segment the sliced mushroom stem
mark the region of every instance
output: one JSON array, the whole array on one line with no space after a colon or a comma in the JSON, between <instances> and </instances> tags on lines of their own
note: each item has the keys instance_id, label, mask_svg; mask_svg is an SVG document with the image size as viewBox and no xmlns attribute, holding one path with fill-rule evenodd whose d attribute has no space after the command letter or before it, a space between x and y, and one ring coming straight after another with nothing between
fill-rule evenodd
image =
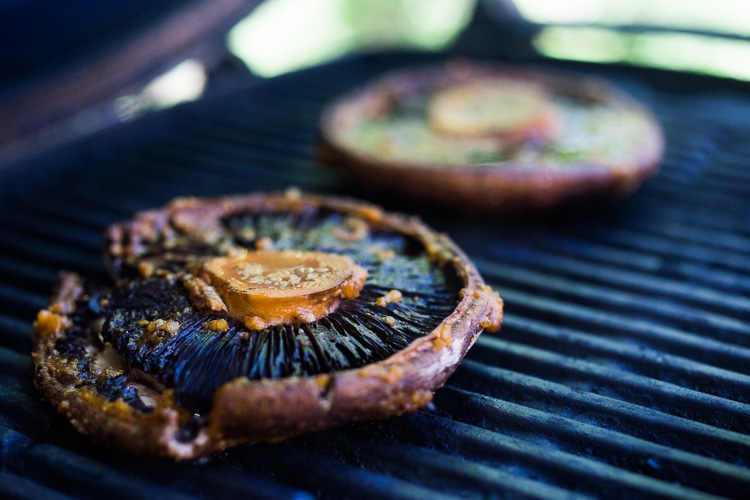
<instances>
[{"instance_id":1,"label":"sliced mushroom stem","mask_svg":"<svg viewBox=\"0 0 750 500\"><path fill-rule=\"evenodd\" d=\"M325 316L336 309L341 300L358 296L366 280L367 271L346 256L331 253L288 251L268 251L242 252L237 255L210 259L203 266L203 278L216 289L224 302L230 315L243 321L249 329L256 330L279 324L312 322Z\"/></svg>"}]
</instances>

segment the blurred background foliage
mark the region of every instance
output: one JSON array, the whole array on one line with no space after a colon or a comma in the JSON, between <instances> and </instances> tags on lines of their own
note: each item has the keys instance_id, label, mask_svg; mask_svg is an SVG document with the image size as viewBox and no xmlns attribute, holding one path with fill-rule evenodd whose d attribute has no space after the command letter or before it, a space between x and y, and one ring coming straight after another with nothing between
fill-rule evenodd
<instances>
[{"instance_id":1,"label":"blurred background foliage","mask_svg":"<svg viewBox=\"0 0 750 500\"><path fill-rule=\"evenodd\" d=\"M526 23L540 27L533 44L542 55L554 58L595 62L616 62L691 71L750 81L750 2L743 0L567 0L563 1L537 0L267 0L232 30L228 39L229 48L257 75L267 77L322 63L352 52L392 48L440 50L449 46L466 27L477 10L481 16L495 14L499 29L507 22Z\"/></svg>"},{"instance_id":2,"label":"blurred background foliage","mask_svg":"<svg viewBox=\"0 0 750 500\"><path fill-rule=\"evenodd\" d=\"M407 47L438 51L448 45L468 23L475 8L475 0L266 0L252 14L233 29L229 36L229 48L238 56L245 61L253 72L261 76L272 76L327 61L350 52L398 47Z\"/></svg>"}]
</instances>

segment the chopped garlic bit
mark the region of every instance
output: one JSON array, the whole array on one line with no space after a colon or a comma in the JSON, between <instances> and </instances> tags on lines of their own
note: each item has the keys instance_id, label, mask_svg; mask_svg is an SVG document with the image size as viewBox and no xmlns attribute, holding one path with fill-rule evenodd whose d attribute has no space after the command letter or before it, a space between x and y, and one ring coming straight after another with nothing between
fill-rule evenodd
<instances>
[{"instance_id":1,"label":"chopped garlic bit","mask_svg":"<svg viewBox=\"0 0 750 500\"><path fill-rule=\"evenodd\" d=\"M245 240L250 241L255 239L257 235L255 229L254 229L250 227L243 227L238 230L238 237Z\"/></svg>"},{"instance_id":2,"label":"chopped garlic bit","mask_svg":"<svg viewBox=\"0 0 750 500\"><path fill-rule=\"evenodd\" d=\"M269 251L274 249L274 242L268 237L262 237L256 241L255 245L257 250Z\"/></svg>"},{"instance_id":3,"label":"chopped garlic bit","mask_svg":"<svg viewBox=\"0 0 750 500\"><path fill-rule=\"evenodd\" d=\"M375 257L380 261L386 261L391 259L395 257L395 252L394 250L389 248L390 249L382 249L375 252Z\"/></svg>"},{"instance_id":4,"label":"chopped garlic bit","mask_svg":"<svg viewBox=\"0 0 750 500\"><path fill-rule=\"evenodd\" d=\"M394 327L397 323L396 319L391 316L382 316L381 319L383 322L392 327Z\"/></svg>"},{"instance_id":5,"label":"chopped garlic bit","mask_svg":"<svg viewBox=\"0 0 750 500\"><path fill-rule=\"evenodd\" d=\"M172 335L176 333L181 325L178 321L172 320L157 319L153 321L147 321L143 320L139 321L139 325L144 326L147 333L164 332Z\"/></svg>"},{"instance_id":6,"label":"chopped garlic bit","mask_svg":"<svg viewBox=\"0 0 750 500\"><path fill-rule=\"evenodd\" d=\"M152 262L143 261L138 264L138 270L142 277L147 278L151 277L155 271L155 267Z\"/></svg>"},{"instance_id":7,"label":"chopped garlic bit","mask_svg":"<svg viewBox=\"0 0 750 500\"><path fill-rule=\"evenodd\" d=\"M66 317L48 310L41 310L38 314L35 322L33 326L45 336L49 336L60 333L71 327L71 321Z\"/></svg>"},{"instance_id":8,"label":"chopped garlic bit","mask_svg":"<svg viewBox=\"0 0 750 500\"><path fill-rule=\"evenodd\" d=\"M202 323L202 326L212 331L221 332L227 331L229 328L228 322L225 319L221 318Z\"/></svg>"},{"instance_id":9,"label":"chopped garlic bit","mask_svg":"<svg viewBox=\"0 0 750 500\"><path fill-rule=\"evenodd\" d=\"M402 298L402 293L398 290L390 290L390 291L384 295L376 299L375 304L381 307L384 307L392 303L396 303L401 301L403 297Z\"/></svg>"},{"instance_id":10,"label":"chopped garlic bit","mask_svg":"<svg viewBox=\"0 0 750 500\"><path fill-rule=\"evenodd\" d=\"M338 239L342 241L349 241L353 242L365 240L369 235L369 226L365 220L357 217L349 217L344 220L343 225L334 228L333 235Z\"/></svg>"}]
</instances>

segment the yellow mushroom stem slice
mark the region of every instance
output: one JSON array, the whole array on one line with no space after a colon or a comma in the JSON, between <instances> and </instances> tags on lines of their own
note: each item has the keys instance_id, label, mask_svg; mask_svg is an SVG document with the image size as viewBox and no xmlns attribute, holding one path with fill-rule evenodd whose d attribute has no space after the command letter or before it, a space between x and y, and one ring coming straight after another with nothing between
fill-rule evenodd
<instances>
[{"instance_id":1,"label":"yellow mushroom stem slice","mask_svg":"<svg viewBox=\"0 0 750 500\"><path fill-rule=\"evenodd\" d=\"M202 267L202 277L214 287L226 305L229 313L232 317L242 320L249 329L256 330L280 324L311 322L321 318L334 311L342 299L358 297L365 283L367 271L346 256L321 252L283 251L266 251L244 252L237 255L210 259Z\"/></svg>"},{"instance_id":2,"label":"yellow mushroom stem slice","mask_svg":"<svg viewBox=\"0 0 750 500\"><path fill-rule=\"evenodd\" d=\"M447 88L436 93L431 100L428 107L428 120L431 127L438 132L455 135L468 136L493 136L515 140L521 140L533 137L546 137L555 125L555 112L549 96L541 87L532 83L506 79L494 79L475 82Z\"/></svg>"}]
</instances>

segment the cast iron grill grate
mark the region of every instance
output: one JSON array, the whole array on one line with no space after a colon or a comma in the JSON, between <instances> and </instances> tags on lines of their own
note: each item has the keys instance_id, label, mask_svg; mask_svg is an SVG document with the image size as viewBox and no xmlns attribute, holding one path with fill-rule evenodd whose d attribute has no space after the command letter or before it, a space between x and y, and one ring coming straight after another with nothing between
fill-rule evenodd
<instances>
[{"instance_id":1,"label":"cast iron grill grate","mask_svg":"<svg viewBox=\"0 0 750 500\"><path fill-rule=\"evenodd\" d=\"M88 442L42 402L30 383L30 324L37 310L45 306L60 269L74 270L93 280L109 281L100 258L102 230L109 224L180 195L215 195L252 190L281 190L292 184L309 191L366 196L349 190L333 172L319 168L311 158L317 115L325 101L387 68L424 61L413 54L363 57L249 86L244 90L156 115L0 171L0 458L0 494L39 498L122 496L203 497L237 495L276 498L340 497L415 498L502 496L555 497L561 496L698 498L739 497L750 490L750 265L750 148L744 139L750 132L750 94L700 91L686 94L652 88L644 75L609 75L652 106L665 128L669 146L662 173L631 198L614 207L560 211L546 215L468 219L399 200L380 199L388 208L420 213L433 226L452 235L506 300L506 319L500 335L483 335L445 388L437 393L433 409L386 421L348 426L279 443L241 446L200 464L171 464L115 454Z\"/></svg>"}]
</instances>

